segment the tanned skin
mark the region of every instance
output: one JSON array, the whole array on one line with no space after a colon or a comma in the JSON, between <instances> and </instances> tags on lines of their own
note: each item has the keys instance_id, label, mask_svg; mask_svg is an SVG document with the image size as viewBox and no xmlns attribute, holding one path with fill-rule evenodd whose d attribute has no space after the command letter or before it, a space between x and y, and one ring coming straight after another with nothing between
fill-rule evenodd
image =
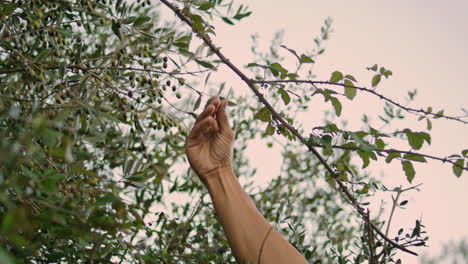
<instances>
[{"instance_id":1,"label":"tanned skin","mask_svg":"<svg viewBox=\"0 0 468 264\"><path fill-rule=\"evenodd\" d=\"M303 264L308 263L302 255L264 218L248 195L242 188L232 168L232 149L234 138L234 134L229 124L226 112L227 101L215 96L210 99L205 108L196 121L186 141L186 152L190 165L207 188L219 220L223 228L234 255L238 263L278 264L282 263L295 264Z\"/></svg>"}]
</instances>

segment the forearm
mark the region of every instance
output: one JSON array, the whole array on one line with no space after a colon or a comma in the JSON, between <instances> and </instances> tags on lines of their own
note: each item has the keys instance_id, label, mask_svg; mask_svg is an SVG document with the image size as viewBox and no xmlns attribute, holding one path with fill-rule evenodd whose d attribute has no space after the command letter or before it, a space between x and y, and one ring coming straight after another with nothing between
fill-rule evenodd
<instances>
[{"instance_id":1,"label":"forearm","mask_svg":"<svg viewBox=\"0 0 468 264\"><path fill-rule=\"evenodd\" d=\"M240 185L232 169L230 168L222 168L211 173L204 178L220 222L227 237L236 259L241 263L248 263L249 260L253 263L259 263L259 257L262 263L307 263L300 253L291 245L275 230L270 230L271 226L260 213L251 199L245 192Z\"/></svg>"}]
</instances>

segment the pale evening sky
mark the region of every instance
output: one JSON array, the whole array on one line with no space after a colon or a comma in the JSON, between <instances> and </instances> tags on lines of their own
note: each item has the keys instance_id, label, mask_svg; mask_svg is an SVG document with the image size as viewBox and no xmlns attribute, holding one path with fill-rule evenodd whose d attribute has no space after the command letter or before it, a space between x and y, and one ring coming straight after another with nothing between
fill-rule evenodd
<instances>
[{"instance_id":1,"label":"pale evening sky","mask_svg":"<svg viewBox=\"0 0 468 264\"><path fill-rule=\"evenodd\" d=\"M436 109L444 109L447 115L462 115L461 107L467 108L468 88L463 79L468 68L468 17L466 13L468 2L459 0L439 1L424 1L420 0L406 1L340 1L336 0L320 1L307 0L288 1L256 0L245 1L253 12L252 16L233 27L222 23L215 24L217 35L215 42L234 63L241 66L250 62L250 36L254 33L259 33L261 46L265 48L276 30L284 29L284 44L299 51L311 50L313 46L313 37L318 34L325 18L329 16L334 20L332 37L325 45L327 53L318 59L314 69L319 79L328 79L332 71L339 70L353 75L367 87L371 76L365 68L376 63L392 70L394 75L379 86L379 91L388 96L402 101L409 89L418 89L418 95L412 107L432 106ZM454 176L449 165L434 161L417 168L415 183L423 183L421 192L413 192L404 198L410 200L406 210L398 212L392 225L395 229L402 225L409 226L416 219L422 217L430 236L430 248L422 249L418 253L433 254L439 252L441 242L468 236L468 211L466 207L468 200L468 176L466 172L459 179ZM432 145L421 152L442 156L457 153L468 147L468 129L466 125L440 119L434 123ZM278 172L279 167L275 167L271 161L279 158L280 153L273 153L268 157L261 159L266 148L260 144L251 147L249 151L253 165L258 167L257 182L262 185ZM378 99L357 95L358 103L344 105L343 118L359 126L359 120L365 111L380 110ZM399 165L377 167L372 170L377 175L384 173L383 181L392 187L407 183ZM233 74L226 70L220 70L216 79L225 79L239 90L246 88ZM418 259L405 254L401 255L407 264L418 263ZM416 120L412 118L407 121L395 124L400 128L414 124ZM415 129L424 130L424 124L418 124ZM260 164L272 164L267 168Z\"/></svg>"}]
</instances>

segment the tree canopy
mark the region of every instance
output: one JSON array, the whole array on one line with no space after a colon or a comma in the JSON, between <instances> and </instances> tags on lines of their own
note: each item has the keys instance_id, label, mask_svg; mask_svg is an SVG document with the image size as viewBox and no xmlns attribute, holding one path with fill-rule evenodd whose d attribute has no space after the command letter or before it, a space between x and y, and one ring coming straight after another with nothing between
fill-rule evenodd
<instances>
[{"instance_id":1,"label":"tree canopy","mask_svg":"<svg viewBox=\"0 0 468 264\"><path fill-rule=\"evenodd\" d=\"M346 72L334 71L327 80L316 80L310 69L323 53L332 28L332 19L326 19L311 51L301 52L273 40L272 48L264 52L252 49L256 59L241 65L234 65L216 44L214 21L221 21L234 27L238 21L256 14L246 6L227 0L142 1L118 0L25 0L21 1L1 1L0 13L0 263L232 263L234 259L205 191L188 167L184 152L185 138L204 101L215 94L228 98L230 119L235 133L234 162L236 173L247 182L245 186L262 212L311 263L402 263L395 255L398 250L415 255L414 248L424 246L428 237L422 219L415 219L412 229L401 228L397 234L388 234L391 220L370 213L366 206L374 192L393 192L392 212L408 203L399 199L400 194L420 188L411 184L417 175L413 164L433 160L449 164L447 171L460 178L467 169L467 148L448 156L427 155L423 150L431 144L431 131L434 120L441 118L464 124L468 122L465 118L446 115L442 109L417 108L388 97L379 91L379 84L392 76L392 71L378 64L368 66L371 83L362 83ZM364 117L361 130L350 130L336 121L344 110L342 102L346 100L359 104L359 94L371 94L384 102L383 114L377 116L385 125L414 114L427 126L423 132L408 126L390 131L374 127ZM281 146L282 170L265 188L256 188L252 178L256 171L243 152L252 141L259 138L268 144ZM366 170L379 160L401 164L401 171L409 183L408 187L389 187L382 184ZM323 123L306 132L295 115L309 111L311 99L319 97L332 110ZM209 81L221 65L227 66L251 91L250 95L239 95L226 84ZM286 67L278 53L279 49L294 60L295 68ZM410 90L408 97L411 102L416 93Z\"/></svg>"}]
</instances>

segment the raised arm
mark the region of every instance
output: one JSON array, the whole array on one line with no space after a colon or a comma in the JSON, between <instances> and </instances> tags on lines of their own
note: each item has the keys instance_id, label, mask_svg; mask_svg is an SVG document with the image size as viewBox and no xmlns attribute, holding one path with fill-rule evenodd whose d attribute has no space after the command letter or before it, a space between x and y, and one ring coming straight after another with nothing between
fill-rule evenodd
<instances>
[{"instance_id":1,"label":"raised arm","mask_svg":"<svg viewBox=\"0 0 468 264\"><path fill-rule=\"evenodd\" d=\"M217 97L212 97L203 112L199 117L187 138L186 151L190 164L207 188L213 202L217 215L238 263L266 263L270 264L281 263L295 264L300 263L307 263L303 256L290 244L283 238L281 234L272 227L260 213L251 199L240 185L232 168L232 146L234 135L227 118L226 111L227 100L221 100Z\"/></svg>"}]
</instances>

